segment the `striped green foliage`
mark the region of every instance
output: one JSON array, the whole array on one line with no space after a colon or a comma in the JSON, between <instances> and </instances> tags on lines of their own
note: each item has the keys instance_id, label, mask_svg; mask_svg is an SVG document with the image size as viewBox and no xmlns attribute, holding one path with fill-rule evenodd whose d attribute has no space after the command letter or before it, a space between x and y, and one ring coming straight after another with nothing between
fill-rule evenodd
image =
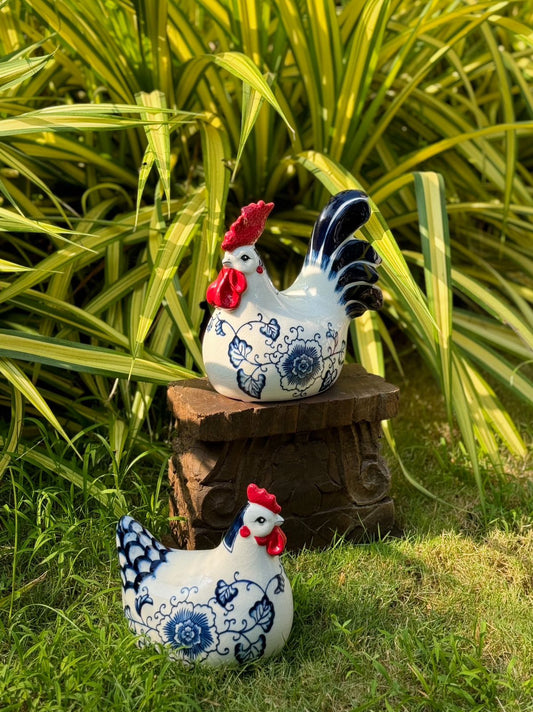
<instances>
[{"instance_id":1,"label":"striped green foliage","mask_svg":"<svg viewBox=\"0 0 533 712\"><path fill-rule=\"evenodd\" d=\"M146 435L158 384L203 373L200 344L205 290L217 267L221 234L242 205L261 198L277 203L262 241L270 274L281 289L298 274L312 224L329 194L353 185L367 191L373 202L373 216L363 231L383 257L384 311L357 319L350 330L354 355L368 368L382 374L390 357L401 367L402 351L416 347L439 382L451 421L457 423L482 494L478 462L481 452L500 468L500 445L519 455L526 447L495 393L496 380L531 406L533 402L533 259L532 248L533 188L532 15L527 3L487 0L459 3L442 0L401 1L235 0L125 0L108 12L104 0L14 0L1 6L0 41L0 228L5 235L0 252L0 357L4 365L0 399L12 405L14 422L6 438L12 452L24 446L23 410L43 418L70 438L90 415L81 404L90 397L94 421L112 423L108 436L125 452Z\"/></svg>"}]
</instances>

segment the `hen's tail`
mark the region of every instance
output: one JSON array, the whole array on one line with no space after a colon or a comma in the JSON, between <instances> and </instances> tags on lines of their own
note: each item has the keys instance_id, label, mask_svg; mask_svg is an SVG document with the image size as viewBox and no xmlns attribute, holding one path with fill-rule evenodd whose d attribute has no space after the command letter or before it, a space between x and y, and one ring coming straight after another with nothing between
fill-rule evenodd
<instances>
[{"instance_id":1,"label":"hen's tail","mask_svg":"<svg viewBox=\"0 0 533 712\"><path fill-rule=\"evenodd\" d=\"M376 268L381 262L381 258L369 243L351 236L367 222L371 214L368 198L364 192L348 189L333 196L323 210L314 227L304 265L304 270L318 267L325 272L330 280L336 280L335 291L348 316L352 318L360 315L368 309L379 309L382 305L382 291L374 285L378 279Z\"/></svg>"},{"instance_id":2,"label":"hen's tail","mask_svg":"<svg viewBox=\"0 0 533 712\"><path fill-rule=\"evenodd\" d=\"M133 589L137 593L144 578L153 574L159 565L166 561L167 554L171 551L159 542L138 522L129 516L123 516L118 523L116 541L122 580L124 590Z\"/></svg>"}]
</instances>

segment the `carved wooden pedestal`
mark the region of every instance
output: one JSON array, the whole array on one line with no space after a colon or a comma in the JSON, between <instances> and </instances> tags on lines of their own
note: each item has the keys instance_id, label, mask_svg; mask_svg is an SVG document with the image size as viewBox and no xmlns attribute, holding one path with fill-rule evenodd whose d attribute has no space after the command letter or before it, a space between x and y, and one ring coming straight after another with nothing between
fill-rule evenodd
<instances>
[{"instance_id":1,"label":"carved wooden pedestal","mask_svg":"<svg viewBox=\"0 0 533 712\"><path fill-rule=\"evenodd\" d=\"M289 547L293 549L306 545L323 547L330 544L336 532L354 540L361 540L393 528L394 506L389 496L390 474L379 450L380 422L397 415L400 390L379 377L368 374L360 365L346 365L337 383L323 394L297 401L260 404L231 400L216 393L205 379L181 381L171 384L168 390L169 404L177 422L169 473L171 485L170 515L186 518L173 524L173 532L180 546L191 548L207 548L217 545L238 511L246 502L246 487L251 481L273 492L282 508Z\"/></svg>"}]
</instances>

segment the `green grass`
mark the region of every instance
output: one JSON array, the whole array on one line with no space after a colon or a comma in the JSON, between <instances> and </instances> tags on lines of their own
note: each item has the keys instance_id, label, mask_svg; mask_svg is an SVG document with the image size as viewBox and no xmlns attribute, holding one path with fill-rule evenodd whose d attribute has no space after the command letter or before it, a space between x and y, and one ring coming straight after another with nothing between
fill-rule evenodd
<instances>
[{"instance_id":1,"label":"green grass","mask_svg":"<svg viewBox=\"0 0 533 712\"><path fill-rule=\"evenodd\" d=\"M228 710L354 711L499 710L525 712L533 709L533 525L533 478L527 462L507 461L513 476L487 480L487 516L481 515L476 484L466 476L468 460L451 435L433 383L413 363L411 380L402 383L402 412L396 425L402 456L416 476L423 471L435 495L448 501L448 506L424 497L394 471L394 496L402 535L360 546L339 541L327 551L303 551L284 560L295 594L295 622L289 643L278 657L247 669L189 669L169 661L164 653L138 649L122 615L114 538L115 513L94 498L22 460L12 466L1 490L0 569L0 708L7 710ZM93 430L77 443L104 483L118 487L136 516L160 536L167 531L166 471L147 472L142 460L117 466ZM52 459L63 453L61 440L49 435L47 445Z\"/></svg>"}]
</instances>

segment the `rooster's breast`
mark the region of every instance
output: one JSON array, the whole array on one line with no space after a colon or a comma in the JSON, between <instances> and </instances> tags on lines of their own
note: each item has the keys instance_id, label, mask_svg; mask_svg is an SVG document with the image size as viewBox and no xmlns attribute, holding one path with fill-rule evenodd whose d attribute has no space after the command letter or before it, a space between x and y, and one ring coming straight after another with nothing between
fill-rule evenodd
<instances>
[{"instance_id":1,"label":"rooster's breast","mask_svg":"<svg viewBox=\"0 0 533 712\"><path fill-rule=\"evenodd\" d=\"M345 358L347 329L349 322L344 313L335 303L309 298L309 294L290 291L274 295L264 304L248 300L232 311L218 308L214 311L203 338L203 353L206 372L213 387L222 395L244 401L273 401L298 399L316 394L329 388L339 376Z\"/></svg>"}]
</instances>

